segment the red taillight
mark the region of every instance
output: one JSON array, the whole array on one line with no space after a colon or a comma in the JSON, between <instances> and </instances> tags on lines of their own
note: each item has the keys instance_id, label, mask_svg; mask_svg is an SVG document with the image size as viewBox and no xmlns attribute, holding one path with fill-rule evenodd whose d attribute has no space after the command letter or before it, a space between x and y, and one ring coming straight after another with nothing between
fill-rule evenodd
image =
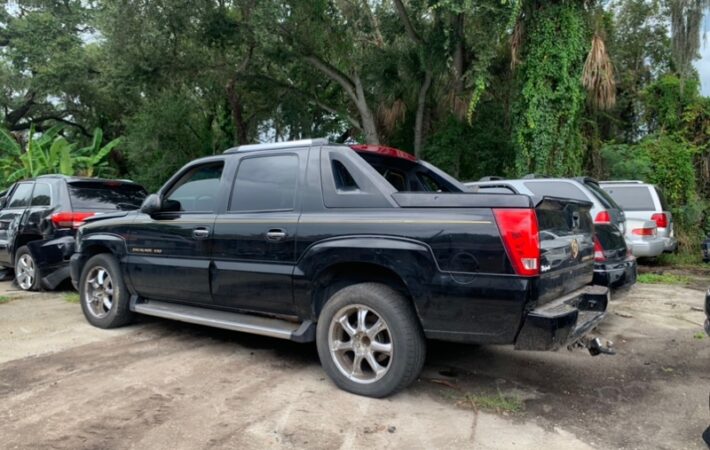
<instances>
[{"instance_id":1,"label":"red taillight","mask_svg":"<svg viewBox=\"0 0 710 450\"><path fill-rule=\"evenodd\" d=\"M657 232L655 228L637 228L639 229L634 229L632 230L632 234L640 236L655 236Z\"/></svg>"},{"instance_id":2,"label":"red taillight","mask_svg":"<svg viewBox=\"0 0 710 450\"><path fill-rule=\"evenodd\" d=\"M610 224L611 222L611 217L608 211L604 210L598 213L594 221L595 223L604 224Z\"/></svg>"},{"instance_id":3,"label":"red taillight","mask_svg":"<svg viewBox=\"0 0 710 450\"><path fill-rule=\"evenodd\" d=\"M92 212L58 212L51 215L51 220L56 228L78 228L83 222L87 218L96 214Z\"/></svg>"},{"instance_id":4,"label":"red taillight","mask_svg":"<svg viewBox=\"0 0 710 450\"><path fill-rule=\"evenodd\" d=\"M494 209L493 212L504 244L516 273L521 276L535 276L539 274L540 266L540 249L537 218L534 209Z\"/></svg>"},{"instance_id":5,"label":"red taillight","mask_svg":"<svg viewBox=\"0 0 710 450\"><path fill-rule=\"evenodd\" d=\"M668 225L668 216L664 213L657 213L652 215L651 220L655 222L658 228L666 228Z\"/></svg>"},{"instance_id":6,"label":"red taillight","mask_svg":"<svg viewBox=\"0 0 710 450\"><path fill-rule=\"evenodd\" d=\"M597 262L603 262L607 259L605 255L602 247L597 237L595 235L594 240L594 261Z\"/></svg>"}]
</instances>

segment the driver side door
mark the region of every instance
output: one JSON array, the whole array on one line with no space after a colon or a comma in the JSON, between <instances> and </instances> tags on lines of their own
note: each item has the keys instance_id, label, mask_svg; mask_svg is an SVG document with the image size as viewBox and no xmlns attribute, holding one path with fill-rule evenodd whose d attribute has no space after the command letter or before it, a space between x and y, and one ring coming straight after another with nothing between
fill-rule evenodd
<instances>
[{"instance_id":1,"label":"driver side door","mask_svg":"<svg viewBox=\"0 0 710 450\"><path fill-rule=\"evenodd\" d=\"M215 218L223 198L222 177L224 170L224 161L218 160L187 167L172 185L165 189L163 195L163 210L152 215L140 214L133 224L127 244L129 275L134 288L139 296L150 299L199 304L208 304L212 302L210 290L209 275Z\"/></svg>"}]
</instances>

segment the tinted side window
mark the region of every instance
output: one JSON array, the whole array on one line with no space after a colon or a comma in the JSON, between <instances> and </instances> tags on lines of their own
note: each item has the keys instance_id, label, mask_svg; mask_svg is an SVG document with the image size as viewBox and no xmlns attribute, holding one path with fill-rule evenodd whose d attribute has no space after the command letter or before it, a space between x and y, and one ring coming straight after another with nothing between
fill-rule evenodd
<instances>
[{"instance_id":1,"label":"tinted side window","mask_svg":"<svg viewBox=\"0 0 710 450\"><path fill-rule=\"evenodd\" d=\"M295 204L296 192L299 170L299 161L296 155L291 154L250 158L243 159L239 165L231 197L229 211L237 211L293 210Z\"/></svg>"},{"instance_id":2,"label":"tinted side window","mask_svg":"<svg viewBox=\"0 0 710 450\"><path fill-rule=\"evenodd\" d=\"M214 212L216 209L216 204L223 167L223 162L200 165L192 169L187 173L171 188L171 192L167 196L165 202L165 209L188 212Z\"/></svg>"},{"instance_id":3,"label":"tinted side window","mask_svg":"<svg viewBox=\"0 0 710 450\"><path fill-rule=\"evenodd\" d=\"M606 186L605 189L614 200L626 211L652 211L655 209L653 200L649 188L645 186Z\"/></svg>"},{"instance_id":4,"label":"tinted side window","mask_svg":"<svg viewBox=\"0 0 710 450\"><path fill-rule=\"evenodd\" d=\"M577 200L589 201L589 198L576 186L571 183L565 182L558 182L551 181L547 182L525 182L524 185L538 197L548 196L553 197L569 198Z\"/></svg>"},{"instance_id":5,"label":"tinted side window","mask_svg":"<svg viewBox=\"0 0 710 450\"><path fill-rule=\"evenodd\" d=\"M339 161L333 159L332 164L333 176L336 187L336 189L343 191L352 191L360 189L350 173L344 165Z\"/></svg>"},{"instance_id":6,"label":"tinted side window","mask_svg":"<svg viewBox=\"0 0 710 450\"><path fill-rule=\"evenodd\" d=\"M36 183L34 190L32 195L31 206L50 206L51 202L51 188L49 184L43 183Z\"/></svg>"},{"instance_id":7,"label":"tinted side window","mask_svg":"<svg viewBox=\"0 0 710 450\"><path fill-rule=\"evenodd\" d=\"M32 183L23 183L18 185L13 194L8 204L8 208L16 208L25 207L29 206L33 185Z\"/></svg>"},{"instance_id":8,"label":"tinted side window","mask_svg":"<svg viewBox=\"0 0 710 450\"><path fill-rule=\"evenodd\" d=\"M588 182L584 184L597 198L602 204L605 208L610 209L621 209L615 200L603 189L597 184L593 182Z\"/></svg>"}]
</instances>

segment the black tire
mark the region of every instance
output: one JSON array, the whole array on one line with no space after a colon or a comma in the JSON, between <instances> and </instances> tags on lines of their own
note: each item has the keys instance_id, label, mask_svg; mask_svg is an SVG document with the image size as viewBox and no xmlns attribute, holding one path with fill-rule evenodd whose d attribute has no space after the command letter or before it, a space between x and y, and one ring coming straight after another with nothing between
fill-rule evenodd
<instances>
[{"instance_id":1,"label":"black tire","mask_svg":"<svg viewBox=\"0 0 710 450\"><path fill-rule=\"evenodd\" d=\"M27 246L21 246L17 251L15 255L15 282L20 289L27 291L36 291L40 289L41 285L41 273L34 260ZM31 282L27 282L25 276L29 276L24 261L30 261L32 268Z\"/></svg>"},{"instance_id":2,"label":"black tire","mask_svg":"<svg viewBox=\"0 0 710 450\"><path fill-rule=\"evenodd\" d=\"M82 310L88 322L97 327L106 329L119 327L129 323L133 320L134 314L129 308L130 295L127 289L118 262L112 254L102 253L92 257L87 261L82 270L79 283L79 291ZM110 297L110 307L106 308L101 300L102 314L96 312L99 300L92 301L93 296L91 290L96 289L87 284L87 279L102 270L109 275ZM101 288L105 294L107 290L102 283Z\"/></svg>"},{"instance_id":3,"label":"black tire","mask_svg":"<svg viewBox=\"0 0 710 450\"><path fill-rule=\"evenodd\" d=\"M419 321L411 304L405 297L387 285L367 282L348 286L336 292L327 302L320 313L317 328L316 340L320 361L325 371L338 387L349 392L360 395L378 398L390 395L406 387L418 378L424 363L426 351L426 343ZM347 376L344 372L349 350L345 350L340 358L331 352L331 334L342 327L333 319L337 316L347 315L350 308L357 310L364 306L369 312L364 317L375 321L382 318L386 326L382 333L386 334L385 344L391 344L391 357L380 353L376 358L384 358L387 368L379 380L372 369L372 381L359 381ZM350 345L356 345L361 350L366 347L368 352L372 341L365 337L366 343L355 338L349 339ZM351 362L355 362L355 351L352 352ZM365 362L365 369L373 367L370 363ZM378 334L376 339L383 340L382 334Z\"/></svg>"}]
</instances>

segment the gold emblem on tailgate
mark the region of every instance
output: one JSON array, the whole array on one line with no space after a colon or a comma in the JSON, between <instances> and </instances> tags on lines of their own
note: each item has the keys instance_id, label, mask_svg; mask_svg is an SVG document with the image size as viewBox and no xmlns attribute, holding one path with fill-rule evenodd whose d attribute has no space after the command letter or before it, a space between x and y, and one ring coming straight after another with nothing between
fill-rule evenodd
<instances>
[{"instance_id":1,"label":"gold emblem on tailgate","mask_svg":"<svg viewBox=\"0 0 710 450\"><path fill-rule=\"evenodd\" d=\"M577 259L577 258L579 254L579 244L577 240L575 239L574 238L570 244L571 251L571 255L573 259Z\"/></svg>"}]
</instances>

